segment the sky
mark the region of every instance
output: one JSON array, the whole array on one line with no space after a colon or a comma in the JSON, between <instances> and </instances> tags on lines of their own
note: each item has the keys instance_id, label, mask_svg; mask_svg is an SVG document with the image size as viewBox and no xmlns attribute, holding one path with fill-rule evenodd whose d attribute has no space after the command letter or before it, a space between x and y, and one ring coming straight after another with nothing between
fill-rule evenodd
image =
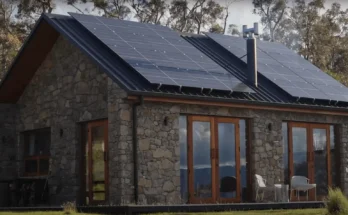
<instances>
[{"instance_id":1,"label":"sky","mask_svg":"<svg viewBox=\"0 0 348 215\"><path fill-rule=\"evenodd\" d=\"M248 28L252 27L254 22L260 22L260 16L253 14L253 9L252 0L238 0L230 6L230 13L228 19L228 24L234 24L238 26L241 32L242 30L242 25L248 25ZM55 13L67 15L67 12L79 12L74 8L66 4L64 0L56 0L56 7L53 12ZM325 7L329 8L331 4L335 2L339 2L344 10L348 8L348 0L326 0ZM229 0L216 0L220 5L224 6ZM87 6L90 11L94 7L90 2ZM79 8L83 10L87 5L78 5ZM93 14L98 15L98 11L92 11L89 13ZM292 0L288 0L290 5L293 0Z\"/></svg>"}]
</instances>

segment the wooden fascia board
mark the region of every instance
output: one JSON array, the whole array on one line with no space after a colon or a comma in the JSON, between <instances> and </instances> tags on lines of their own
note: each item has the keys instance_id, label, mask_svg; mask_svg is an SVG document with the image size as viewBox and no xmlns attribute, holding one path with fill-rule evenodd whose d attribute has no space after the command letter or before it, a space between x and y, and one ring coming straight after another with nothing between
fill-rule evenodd
<instances>
[{"instance_id":1,"label":"wooden fascia board","mask_svg":"<svg viewBox=\"0 0 348 215\"><path fill-rule=\"evenodd\" d=\"M340 116L348 116L348 108L347 111L333 110L317 109L310 107L306 108L290 107L286 107L267 105L259 105L243 103L232 103L226 102L208 101L189 99L172 98L164 97L159 97L143 96L143 101L154 102L159 102L179 104L201 105L208 106L223 107L234 108L238 108L258 110L276 111L287 112L303 113L310 114L333 115ZM138 101L140 97L131 95L126 98L131 101Z\"/></svg>"}]
</instances>

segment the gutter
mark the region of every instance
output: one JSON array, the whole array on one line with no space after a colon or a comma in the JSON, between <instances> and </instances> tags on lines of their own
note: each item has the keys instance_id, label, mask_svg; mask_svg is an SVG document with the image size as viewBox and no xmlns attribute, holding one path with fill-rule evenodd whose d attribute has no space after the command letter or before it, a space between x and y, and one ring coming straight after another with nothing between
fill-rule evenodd
<instances>
[{"instance_id":1,"label":"gutter","mask_svg":"<svg viewBox=\"0 0 348 215\"><path fill-rule=\"evenodd\" d=\"M144 103L144 99L143 96L139 96L139 101L134 103L133 102L132 109L132 131L133 151L133 176L134 196L134 200L135 204L138 204L138 155L137 151L138 147L137 130L137 107L143 104Z\"/></svg>"},{"instance_id":2,"label":"gutter","mask_svg":"<svg viewBox=\"0 0 348 215\"><path fill-rule=\"evenodd\" d=\"M183 100L187 101L191 104L199 104L203 103L209 105L215 106L214 103L219 103L219 106L226 106L230 107L235 106L235 107L252 108L249 106L259 106L255 109L268 110L272 110L276 109L284 111L297 112L306 112L315 113L316 111L321 112L325 112L327 115L326 111L331 113L328 115L341 115L348 116L348 108L342 107L332 107L316 105L308 105L288 103L280 103L260 101L250 100L246 100L226 98L216 98L205 96L195 96L187 95L171 94L167 94L155 92L148 92L130 91L128 98L129 100L133 100L140 96L145 96L143 99L147 101L158 101L172 103L179 103Z\"/></svg>"}]
</instances>

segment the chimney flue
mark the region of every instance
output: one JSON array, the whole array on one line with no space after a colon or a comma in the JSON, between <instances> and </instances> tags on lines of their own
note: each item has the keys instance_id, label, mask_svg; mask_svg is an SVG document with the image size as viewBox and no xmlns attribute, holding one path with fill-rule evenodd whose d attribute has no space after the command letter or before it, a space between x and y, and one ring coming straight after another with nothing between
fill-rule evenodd
<instances>
[{"instance_id":1,"label":"chimney flue","mask_svg":"<svg viewBox=\"0 0 348 215\"><path fill-rule=\"evenodd\" d=\"M257 69L257 49L256 38L253 36L259 34L258 29L258 23L254 23L254 28L252 28L248 29L246 25L243 25L243 37L246 38L247 46L247 73L247 78L250 83L257 87L258 86L258 82L257 77L258 76Z\"/></svg>"}]
</instances>

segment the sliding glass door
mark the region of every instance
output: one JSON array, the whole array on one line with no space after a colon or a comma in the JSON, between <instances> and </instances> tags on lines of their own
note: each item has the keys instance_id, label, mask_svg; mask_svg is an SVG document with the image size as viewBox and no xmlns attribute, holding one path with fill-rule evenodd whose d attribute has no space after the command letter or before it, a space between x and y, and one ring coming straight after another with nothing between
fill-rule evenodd
<instances>
[{"instance_id":1,"label":"sliding glass door","mask_svg":"<svg viewBox=\"0 0 348 215\"><path fill-rule=\"evenodd\" d=\"M246 142L245 131L243 131L243 140L242 144L244 161L243 159L244 173L242 179L245 181L241 182L241 168L240 150L241 146L240 139L240 120L236 119L213 117L193 116L189 116L187 122L187 148L188 184L189 194L188 199L190 203L204 203L227 202L237 202L241 201L241 188L246 189L246 153ZM243 120L243 127L245 130L245 121Z\"/></svg>"}]
</instances>

